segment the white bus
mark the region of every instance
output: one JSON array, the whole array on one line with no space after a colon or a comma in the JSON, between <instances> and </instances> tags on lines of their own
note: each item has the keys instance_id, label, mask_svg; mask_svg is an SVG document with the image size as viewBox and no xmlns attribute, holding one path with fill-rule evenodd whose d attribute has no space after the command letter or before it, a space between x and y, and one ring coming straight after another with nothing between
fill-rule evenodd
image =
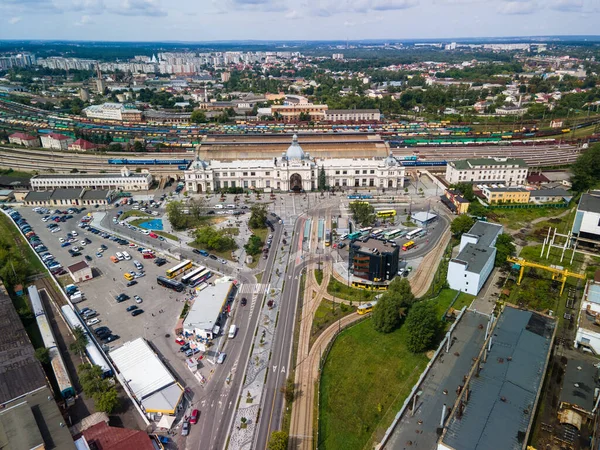
<instances>
[{"instance_id":1,"label":"white bus","mask_svg":"<svg viewBox=\"0 0 600 450\"><path fill-rule=\"evenodd\" d=\"M205 268L204 266L201 266L196 269L193 270L187 274L182 277L181 280L182 283L188 285L190 280L202 272Z\"/></svg>"},{"instance_id":2,"label":"white bus","mask_svg":"<svg viewBox=\"0 0 600 450\"><path fill-rule=\"evenodd\" d=\"M425 231L423 228L418 228L406 234L406 238L409 240L413 239L414 238L419 237L423 235Z\"/></svg>"}]
</instances>

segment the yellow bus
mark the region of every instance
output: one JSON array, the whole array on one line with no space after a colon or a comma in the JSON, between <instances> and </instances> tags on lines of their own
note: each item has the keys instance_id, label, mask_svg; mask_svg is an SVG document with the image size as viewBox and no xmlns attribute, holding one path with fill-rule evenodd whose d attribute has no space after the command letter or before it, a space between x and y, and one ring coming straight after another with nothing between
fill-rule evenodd
<instances>
[{"instance_id":1,"label":"yellow bus","mask_svg":"<svg viewBox=\"0 0 600 450\"><path fill-rule=\"evenodd\" d=\"M413 241L408 241L402 246L402 250L405 251L409 250L415 246L415 242Z\"/></svg>"},{"instance_id":2,"label":"yellow bus","mask_svg":"<svg viewBox=\"0 0 600 450\"><path fill-rule=\"evenodd\" d=\"M382 211L377 211L376 215L380 218L384 218L395 217L396 215L396 210L380 210Z\"/></svg>"},{"instance_id":3,"label":"yellow bus","mask_svg":"<svg viewBox=\"0 0 600 450\"><path fill-rule=\"evenodd\" d=\"M368 313L372 312L374 307L377 303L377 301L373 301L359 306L357 309L357 313L360 315L368 314Z\"/></svg>"},{"instance_id":4,"label":"yellow bus","mask_svg":"<svg viewBox=\"0 0 600 450\"><path fill-rule=\"evenodd\" d=\"M190 260L185 260L170 269L167 270L166 273L167 278L171 279L174 278L180 274L192 268L193 266L192 261Z\"/></svg>"}]
</instances>

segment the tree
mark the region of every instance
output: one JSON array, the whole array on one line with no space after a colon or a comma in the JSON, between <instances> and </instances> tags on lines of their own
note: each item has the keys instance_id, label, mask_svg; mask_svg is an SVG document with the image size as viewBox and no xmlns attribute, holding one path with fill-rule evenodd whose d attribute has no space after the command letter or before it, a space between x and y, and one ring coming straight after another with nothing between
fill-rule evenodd
<instances>
[{"instance_id":1,"label":"tree","mask_svg":"<svg viewBox=\"0 0 600 450\"><path fill-rule=\"evenodd\" d=\"M95 406L97 410L105 412L109 414L113 413L120 405L120 401L117 390L114 386L110 386L108 390L103 392L97 393L94 396Z\"/></svg>"},{"instance_id":2,"label":"tree","mask_svg":"<svg viewBox=\"0 0 600 450\"><path fill-rule=\"evenodd\" d=\"M145 145L143 142L136 140L133 145L133 148L135 152L145 152L146 150Z\"/></svg>"},{"instance_id":3,"label":"tree","mask_svg":"<svg viewBox=\"0 0 600 450\"><path fill-rule=\"evenodd\" d=\"M74 328L73 332L75 340L74 342L70 344L70 350L75 353L78 353L82 357L85 351L89 341L87 334L84 329L79 326Z\"/></svg>"},{"instance_id":4,"label":"tree","mask_svg":"<svg viewBox=\"0 0 600 450\"><path fill-rule=\"evenodd\" d=\"M188 224L188 220L187 215L183 213L184 204L180 201L172 201L167 203L166 210L168 219L171 224L175 230L182 230L186 229Z\"/></svg>"},{"instance_id":5,"label":"tree","mask_svg":"<svg viewBox=\"0 0 600 450\"><path fill-rule=\"evenodd\" d=\"M354 201L349 204L350 208L355 222L360 224L363 227L371 225L375 219L375 212L374 207L370 204L366 202L362 202Z\"/></svg>"},{"instance_id":6,"label":"tree","mask_svg":"<svg viewBox=\"0 0 600 450\"><path fill-rule=\"evenodd\" d=\"M237 245L234 239L224 230L218 230L211 226L201 227L196 231L194 243L207 249L220 251L233 250L237 248Z\"/></svg>"},{"instance_id":7,"label":"tree","mask_svg":"<svg viewBox=\"0 0 600 450\"><path fill-rule=\"evenodd\" d=\"M509 234L503 233L498 236L495 246L496 248L495 266L498 267L507 264L507 257L514 255L515 251L515 246L513 242L513 237Z\"/></svg>"},{"instance_id":8,"label":"tree","mask_svg":"<svg viewBox=\"0 0 600 450\"><path fill-rule=\"evenodd\" d=\"M244 247L245 250L248 255L252 255L253 256L261 253L263 244L263 242L260 237L255 235L251 235L248 240L248 242Z\"/></svg>"},{"instance_id":9,"label":"tree","mask_svg":"<svg viewBox=\"0 0 600 450\"><path fill-rule=\"evenodd\" d=\"M296 396L295 388L296 388L293 377L292 378L291 376L287 378L285 385L281 386L280 391L282 393L283 393L288 407L295 400Z\"/></svg>"},{"instance_id":10,"label":"tree","mask_svg":"<svg viewBox=\"0 0 600 450\"><path fill-rule=\"evenodd\" d=\"M451 226L451 231L454 235L458 236L464 234L462 233L468 232L475 222L474 218L466 214L462 214L457 217L452 221Z\"/></svg>"},{"instance_id":11,"label":"tree","mask_svg":"<svg viewBox=\"0 0 600 450\"><path fill-rule=\"evenodd\" d=\"M287 450L288 446L288 438L289 440L288 434L284 431L274 431L271 435L269 440L267 450Z\"/></svg>"},{"instance_id":12,"label":"tree","mask_svg":"<svg viewBox=\"0 0 600 450\"><path fill-rule=\"evenodd\" d=\"M108 391L109 386L109 382L102 378L102 370L99 366L90 364L81 364L78 369L79 380L82 388L87 395L92 396L96 393Z\"/></svg>"},{"instance_id":13,"label":"tree","mask_svg":"<svg viewBox=\"0 0 600 450\"><path fill-rule=\"evenodd\" d=\"M470 202L474 201L475 197L473 189L473 185L469 183L456 183L450 186L451 189L459 191L464 198Z\"/></svg>"},{"instance_id":14,"label":"tree","mask_svg":"<svg viewBox=\"0 0 600 450\"><path fill-rule=\"evenodd\" d=\"M323 166L320 169L318 177L318 189L322 191L326 190L327 188L327 180L325 170Z\"/></svg>"},{"instance_id":15,"label":"tree","mask_svg":"<svg viewBox=\"0 0 600 450\"><path fill-rule=\"evenodd\" d=\"M573 190L580 192L584 192L599 185L600 183L600 144L596 144L580 155L571 167Z\"/></svg>"},{"instance_id":16,"label":"tree","mask_svg":"<svg viewBox=\"0 0 600 450\"><path fill-rule=\"evenodd\" d=\"M267 213L267 209L266 205L260 204L254 204L251 208L251 215L248 224L249 228L254 229L259 229L266 228Z\"/></svg>"},{"instance_id":17,"label":"tree","mask_svg":"<svg viewBox=\"0 0 600 450\"><path fill-rule=\"evenodd\" d=\"M415 299L409 283L407 279L397 277L390 284L387 291L382 295L374 309L373 314L373 324L376 331L383 333L390 333L400 326L408 308L414 303Z\"/></svg>"},{"instance_id":18,"label":"tree","mask_svg":"<svg viewBox=\"0 0 600 450\"><path fill-rule=\"evenodd\" d=\"M205 112L201 110L196 110L191 113L190 120L192 122L198 124L207 122L207 118Z\"/></svg>"},{"instance_id":19,"label":"tree","mask_svg":"<svg viewBox=\"0 0 600 450\"><path fill-rule=\"evenodd\" d=\"M441 327L441 323L436 311L435 306L430 302L421 302L414 305L409 312L404 326L407 333L407 347L410 352L415 353L420 353L430 348L434 342L437 335Z\"/></svg>"},{"instance_id":20,"label":"tree","mask_svg":"<svg viewBox=\"0 0 600 450\"><path fill-rule=\"evenodd\" d=\"M35 350L35 356L37 360L44 365L48 365L50 363L50 359L49 350L45 347L40 347Z\"/></svg>"}]
</instances>

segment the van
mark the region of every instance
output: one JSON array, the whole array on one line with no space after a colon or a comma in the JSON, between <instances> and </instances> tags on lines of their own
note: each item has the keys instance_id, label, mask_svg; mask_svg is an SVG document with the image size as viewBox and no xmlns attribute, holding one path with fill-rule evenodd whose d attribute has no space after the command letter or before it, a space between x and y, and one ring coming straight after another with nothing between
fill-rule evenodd
<instances>
[{"instance_id":1,"label":"van","mask_svg":"<svg viewBox=\"0 0 600 450\"><path fill-rule=\"evenodd\" d=\"M221 204L218 204L213 207L216 209L222 209L225 207Z\"/></svg>"},{"instance_id":2,"label":"van","mask_svg":"<svg viewBox=\"0 0 600 450\"><path fill-rule=\"evenodd\" d=\"M118 263L119 261L119 260L116 256L112 255L114 256L110 256L110 260L114 263Z\"/></svg>"},{"instance_id":3,"label":"van","mask_svg":"<svg viewBox=\"0 0 600 450\"><path fill-rule=\"evenodd\" d=\"M229 329L228 337L229 339L233 339L235 337L237 330L237 328L235 324L232 324Z\"/></svg>"},{"instance_id":4,"label":"van","mask_svg":"<svg viewBox=\"0 0 600 450\"><path fill-rule=\"evenodd\" d=\"M117 251L116 256L118 259L120 261L124 260L124 257L122 253Z\"/></svg>"},{"instance_id":5,"label":"van","mask_svg":"<svg viewBox=\"0 0 600 450\"><path fill-rule=\"evenodd\" d=\"M122 254L125 260L131 260L131 256L127 253L129 252L124 251ZM117 257L118 255L120 253L117 253Z\"/></svg>"},{"instance_id":6,"label":"van","mask_svg":"<svg viewBox=\"0 0 600 450\"><path fill-rule=\"evenodd\" d=\"M78 303L85 299L84 298L83 294L81 292L77 292L69 297L72 303Z\"/></svg>"},{"instance_id":7,"label":"van","mask_svg":"<svg viewBox=\"0 0 600 450\"><path fill-rule=\"evenodd\" d=\"M129 281L133 280L135 277L129 273L125 273L123 277Z\"/></svg>"}]
</instances>

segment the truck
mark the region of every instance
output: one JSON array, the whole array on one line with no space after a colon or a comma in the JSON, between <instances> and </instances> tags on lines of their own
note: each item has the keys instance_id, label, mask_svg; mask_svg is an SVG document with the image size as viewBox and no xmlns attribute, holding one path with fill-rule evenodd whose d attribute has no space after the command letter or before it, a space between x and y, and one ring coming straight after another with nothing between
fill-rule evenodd
<instances>
[{"instance_id":1,"label":"truck","mask_svg":"<svg viewBox=\"0 0 600 450\"><path fill-rule=\"evenodd\" d=\"M70 296L70 298L71 302L75 304L80 302L84 300L84 298L83 294L79 291Z\"/></svg>"}]
</instances>

